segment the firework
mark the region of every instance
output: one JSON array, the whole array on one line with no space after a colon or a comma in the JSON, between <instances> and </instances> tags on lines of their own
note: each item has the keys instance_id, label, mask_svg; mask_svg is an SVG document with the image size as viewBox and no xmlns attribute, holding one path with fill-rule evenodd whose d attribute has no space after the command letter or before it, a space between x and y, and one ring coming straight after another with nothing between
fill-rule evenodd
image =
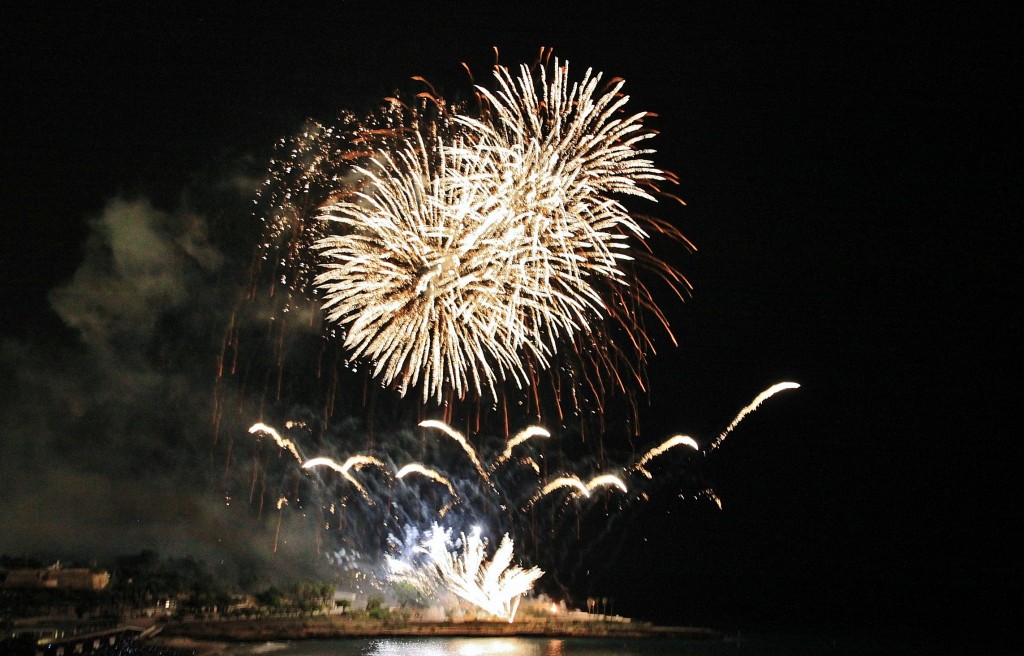
<instances>
[{"instance_id":1,"label":"firework","mask_svg":"<svg viewBox=\"0 0 1024 656\"><path fill-rule=\"evenodd\" d=\"M626 195L654 201L653 183L672 179L646 157L653 151L639 147L652 133L643 129L643 113L620 117L626 97L620 95L621 82L599 91L600 75L587 71L581 83L569 85L567 66L557 62L552 77L535 80L524 66L517 81L502 67L495 68L499 92L480 91L486 107L480 119L456 113L452 118L455 136L450 142L429 140L418 132L393 151L382 152L367 166L354 168L364 190L321 208L334 233L317 241L324 270L316 278L328 321L341 328L350 358L370 363L373 375L403 395L413 386L422 385L422 398L440 401L446 388L458 396L487 391L497 399L497 386L507 380L522 388L532 371L547 369L561 348L608 335L594 325L615 316L642 351L634 315L618 308L634 277L624 266L633 260L630 241L647 239L649 233L618 199ZM608 344L593 344L576 352L608 353ZM661 229L660 222L643 220L650 227Z\"/></svg>"},{"instance_id":2,"label":"firework","mask_svg":"<svg viewBox=\"0 0 1024 656\"><path fill-rule=\"evenodd\" d=\"M318 457L310 459L302 464L302 469L311 469L322 466L326 466L341 474L360 494L368 503L373 504L372 500L366 489L349 471L353 468L358 468L368 464L372 464L384 470L385 464L375 458L368 456L354 456L347 459L344 464L340 464L328 457Z\"/></svg>"},{"instance_id":3,"label":"firework","mask_svg":"<svg viewBox=\"0 0 1024 656\"><path fill-rule=\"evenodd\" d=\"M449 551L448 535L436 530L423 548L428 555L438 579L445 588L457 596L498 617L513 621L520 597L530 591L535 581L545 573L536 567L526 569L512 564L514 545L508 534L504 535L496 551L488 562L486 555L486 541L481 538L480 530L473 530L469 536L461 535L462 550Z\"/></svg>"},{"instance_id":4,"label":"firework","mask_svg":"<svg viewBox=\"0 0 1024 656\"><path fill-rule=\"evenodd\" d=\"M801 386L794 382L784 382L773 385L766 389L756 396L752 402L743 408L739 412L730 423L711 443L706 451L711 451L718 448L725 439L747 415L753 412L766 400L778 393L786 390L797 389Z\"/></svg>"},{"instance_id":5,"label":"firework","mask_svg":"<svg viewBox=\"0 0 1024 656\"><path fill-rule=\"evenodd\" d=\"M659 325L674 339L646 274L682 299L691 289L687 280L654 252L654 239L693 247L670 222L632 211L631 204L674 198L660 189L677 181L654 164L646 113L630 110L623 83L588 69L574 80L566 63L555 60L536 67L494 68L491 87L476 87L477 106L450 104L431 89L409 104L393 98L361 120L346 112L334 126L310 122L300 136L282 141L259 198L264 231L248 296L268 328L278 372L247 371L247 360L241 360L238 333L227 336L220 370L261 382L283 404L308 390L285 380L284 369L304 371L327 401L317 431L334 434L335 396L348 389L348 371L364 376L362 400L367 419L397 395L415 403L415 417L443 416L417 424L457 442L463 453L438 467L418 462L429 452L416 432L403 428L375 443L373 426L360 456L303 458L297 445L262 423L249 432L269 435L307 471L289 480L288 498L304 504L302 493L320 491L331 516L317 523L346 541L350 553L377 559L400 542L409 557L387 558L393 573L423 589L445 590L511 622L519 600L544 572L513 565L514 545L545 568L556 558L550 544L570 535L562 519L602 506L610 530L614 510L649 499L653 460L682 445L701 452L695 439L676 434L634 461L625 455L610 469L603 448L597 473L554 449L542 452L531 439L552 437L547 430L532 425L501 442L480 441L480 450L450 424L473 426L471 408L476 404L476 431L487 408L504 414L505 436L510 435L510 408L569 424L590 414L603 423L606 395L622 392L637 419L636 395L647 391L645 364L655 348L646 326ZM782 383L760 393L701 453L708 454L768 397L797 384ZM722 502L688 465L672 474L696 492L689 497ZM477 523L485 523L490 536L505 535L490 558ZM447 524L418 539L420 527L439 517ZM416 487L419 476L445 487L447 493ZM318 341L310 348L293 348L296 335ZM530 509L547 496L557 501L545 512ZM233 317L232 332L253 324ZM321 466L341 475L313 476ZM412 415L394 412L396 427ZM372 379L387 391L376 392L366 383Z\"/></svg>"},{"instance_id":6,"label":"firework","mask_svg":"<svg viewBox=\"0 0 1024 656\"><path fill-rule=\"evenodd\" d=\"M423 428L434 428L440 430L458 443L467 455L476 470L485 482L489 482L490 478L480 461L476 451L468 442L463 435L446 424L436 420L425 420L418 425Z\"/></svg>"},{"instance_id":7,"label":"firework","mask_svg":"<svg viewBox=\"0 0 1024 656\"><path fill-rule=\"evenodd\" d=\"M650 450L641 457L632 468L638 471L647 477L652 479L652 474L643 466L656 457L677 446L687 446L694 450L699 450L699 445L693 438L683 435L677 435L670 438L660 445Z\"/></svg>"},{"instance_id":8,"label":"firework","mask_svg":"<svg viewBox=\"0 0 1024 656\"><path fill-rule=\"evenodd\" d=\"M409 473L417 473L446 487L452 496L458 499L458 495L450 480L434 470L426 467L418 463L411 463L404 466L396 473L395 478L401 479Z\"/></svg>"},{"instance_id":9,"label":"firework","mask_svg":"<svg viewBox=\"0 0 1024 656\"><path fill-rule=\"evenodd\" d=\"M249 428L249 434L266 434L272 437L279 447L288 451L293 455L300 464L302 465L303 459L298 450L296 445L292 441L282 437L278 431L268 425L261 423L256 423Z\"/></svg>"},{"instance_id":10,"label":"firework","mask_svg":"<svg viewBox=\"0 0 1024 656\"><path fill-rule=\"evenodd\" d=\"M594 477L585 483L575 475L560 476L543 486L525 505L524 510L528 509L542 498L562 488L570 488L574 490L570 498L576 496L581 496L589 499L592 491L598 487L605 487L609 486L616 487L624 493L628 492L627 486L618 476L611 474L602 474Z\"/></svg>"},{"instance_id":11,"label":"firework","mask_svg":"<svg viewBox=\"0 0 1024 656\"><path fill-rule=\"evenodd\" d=\"M510 458L513 450L517 446L534 437L550 438L550 432L541 427L535 426L529 426L508 440L505 449L495 460L490 467L492 471Z\"/></svg>"}]
</instances>

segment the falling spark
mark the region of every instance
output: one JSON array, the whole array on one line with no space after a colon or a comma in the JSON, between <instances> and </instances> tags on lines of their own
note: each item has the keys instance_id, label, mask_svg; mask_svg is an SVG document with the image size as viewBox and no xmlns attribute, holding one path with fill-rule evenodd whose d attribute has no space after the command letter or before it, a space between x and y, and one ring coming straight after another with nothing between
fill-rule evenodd
<instances>
[{"instance_id":1,"label":"falling spark","mask_svg":"<svg viewBox=\"0 0 1024 656\"><path fill-rule=\"evenodd\" d=\"M702 495L710 499L715 503L720 511L723 507L722 502L720 498L717 494L713 488L707 488L701 492Z\"/></svg>"},{"instance_id":2,"label":"falling spark","mask_svg":"<svg viewBox=\"0 0 1024 656\"><path fill-rule=\"evenodd\" d=\"M281 496L277 503L277 508L279 511L277 519L274 539L272 552L277 554L283 513L281 511L284 505L288 504L286 496Z\"/></svg>"}]
</instances>

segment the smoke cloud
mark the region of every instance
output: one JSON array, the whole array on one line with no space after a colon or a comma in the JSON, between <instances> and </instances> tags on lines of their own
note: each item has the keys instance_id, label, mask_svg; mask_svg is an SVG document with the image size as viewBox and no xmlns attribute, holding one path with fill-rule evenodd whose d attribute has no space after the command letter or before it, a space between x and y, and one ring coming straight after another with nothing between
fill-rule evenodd
<instances>
[{"instance_id":1,"label":"smoke cloud","mask_svg":"<svg viewBox=\"0 0 1024 656\"><path fill-rule=\"evenodd\" d=\"M315 564L309 530L289 533L274 555L270 521L253 516L252 507L237 498L244 474L227 465L231 438L214 439L213 406L217 356L230 313L240 294L243 264L231 261L210 239L206 221L194 213L162 211L143 199L116 198L91 222L83 259L72 278L49 293L50 306L66 327L68 338L54 345L30 337L0 341L0 369L10 391L0 410L4 434L0 444L0 506L0 553L99 558L149 549L171 556L192 555L227 568L271 567L282 572ZM230 436L242 430L229 417L219 428Z\"/></svg>"}]
</instances>

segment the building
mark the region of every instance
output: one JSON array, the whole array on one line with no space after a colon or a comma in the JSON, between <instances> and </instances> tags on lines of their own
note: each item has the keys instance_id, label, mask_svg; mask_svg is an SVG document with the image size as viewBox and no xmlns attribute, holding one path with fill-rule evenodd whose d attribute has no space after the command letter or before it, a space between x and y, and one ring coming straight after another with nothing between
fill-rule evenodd
<instances>
[{"instance_id":1,"label":"building","mask_svg":"<svg viewBox=\"0 0 1024 656\"><path fill-rule=\"evenodd\" d=\"M0 570L0 588L11 588L50 589L73 590L86 590L99 591L105 589L110 584L110 575L106 571L87 568L62 568L58 562L48 568L38 569L20 569Z\"/></svg>"}]
</instances>

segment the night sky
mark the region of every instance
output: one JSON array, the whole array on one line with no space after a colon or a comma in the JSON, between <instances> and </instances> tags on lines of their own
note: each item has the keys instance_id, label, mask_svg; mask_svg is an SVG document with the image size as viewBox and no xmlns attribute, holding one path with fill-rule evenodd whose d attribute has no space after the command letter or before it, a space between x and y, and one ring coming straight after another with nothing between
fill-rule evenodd
<instances>
[{"instance_id":1,"label":"night sky","mask_svg":"<svg viewBox=\"0 0 1024 656\"><path fill-rule=\"evenodd\" d=\"M581 72L587 66L625 79L632 109L654 111L656 164L678 174L685 206L658 206L699 248L665 254L695 285L691 300L663 305L681 346L662 345L650 366L651 394L639 417L645 445L681 431L708 440L761 390L778 381L797 380L803 388L777 396L741 425L706 465L724 508L679 499L670 488L630 512L625 530L594 554L587 594L611 596L619 612L669 623L992 630L1007 626L1022 606L1019 534L1019 300L1020 189L1008 174L1019 157L1007 131L1014 77L1000 72L1011 59L1010 21L986 15L941 16L928 5L793 7L788 3L411 3L336 1L317 8L213 3L200 11L142 7L3 9L0 47L0 219L3 225L0 438L0 553L109 554L148 548L215 559L237 552L242 523L223 502L224 442L211 437L211 394L225 308L235 303L258 230L247 205L277 138L294 133L308 116L328 122L341 108L363 109L422 75L448 96L468 92L463 61L483 80L498 47L502 64L532 63L543 45Z\"/></svg>"}]
</instances>

